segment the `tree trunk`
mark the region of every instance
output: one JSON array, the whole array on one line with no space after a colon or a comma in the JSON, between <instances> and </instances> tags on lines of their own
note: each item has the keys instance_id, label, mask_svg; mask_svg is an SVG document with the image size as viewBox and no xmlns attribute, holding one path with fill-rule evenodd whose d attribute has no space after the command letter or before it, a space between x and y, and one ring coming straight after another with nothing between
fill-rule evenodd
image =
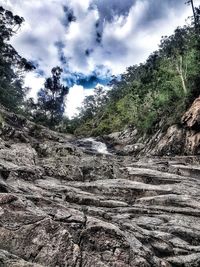
<instances>
[{"instance_id":1,"label":"tree trunk","mask_svg":"<svg viewBox=\"0 0 200 267\"><path fill-rule=\"evenodd\" d=\"M197 21L195 9L193 0L190 0L190 1L192 8L194 19L195 27L197 31Z\"/></svg>"},{"instance_id":2,"label":"tree trunk","mask_svg":"<svg viewBox=\"0 0 200 267\"><path fill-rule=\"evenodd\" d=\"M186 75L186 74L184 75L183 64L183 59L181 55L180 58L180 65L179 62L177 62L176 67L178 73L181 79L182 85L183 90L186 95L187 93L187 89L184 76L187 76Z\"/></svg>"}]
</instances>

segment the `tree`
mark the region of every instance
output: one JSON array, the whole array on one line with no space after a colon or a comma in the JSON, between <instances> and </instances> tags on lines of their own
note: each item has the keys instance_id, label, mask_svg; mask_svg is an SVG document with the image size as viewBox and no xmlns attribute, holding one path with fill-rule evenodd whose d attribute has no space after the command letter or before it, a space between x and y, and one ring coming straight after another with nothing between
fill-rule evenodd
<instances>
[{"instance_id":1,"label":"tree","mask_svg":"<svg viewBox=\"0 0 200 267\"><path fill-rule=\"evenodd\" d=\"M186 3L186 4L191 5L193 14L195 28L197 31L198 25L198 21L197 12L195 11L197 11L194 5L194 1L192 0L187 0Z\"/></svg>"},{"instance_id":2,"label":"tree","mask_svg":"<svg viewBox=\"0 0 200 267\"><path fill-rule=\"evenodd\" d=\"M5 106L10 109L14 110L19 109L23 101L25 95L28 89L23 87L23 76L25 72L34 69L34 66L24 58L22 58L14 48L13 46L9 44L10 39L13 35L17 33L18 30L21 26L24 20L23 18L15 15L10 11L6 10L2 7L0 7L0 102Z\"/></svg>"},{"instance_id":3,"label":"tree","mask_svg":"<svg viewBox=\"0 0 200 267\"><path fill-rule=\"evenodd\" d=\"M65 108L65 98L69 91L68 87L61 84L61 74L63 70L59 67L54 67L51 72L52 73L52 77L47 78L44 85L44 88L39 91L38 96L37 110L36 114L38 118L51 127L53 127L57 124L62 120Z\"/></svg>"},{"instance_id":4,"label":"tree","mask_svg":"<svg viewBox=\"0 0 200 267\"><path fill-rule=\"evenodd\" d=\"M193 0L187 0L186 3L186 4L191 5L193 14L193 22L195 29L196 34L199 35L200 33L200 7L195 7L194 2Z\"/></svg>"},{"instance_id":5,"label":"tree","mask_svg":"<svg viewBox=\"0 0 200 267\"><path fill-rule=\"evenodd\" d=\"M102 88L104 87L98 86L100 87L96 87L94 91L94 94L88 96L84 99L83 104L80 110L80 117L82 121L86 121L87 120L95 117L98 112L98 114L102 113L104 105L106 104L108 98L107 97L107 92Z\"/></svg>"},{"instance_id":6,"label":"tree","mask_svg":"<svg viewBox=\"0 0 200 267\"><path fill-rule=\"evenodd\" d=\"M164 37L161 41L160 50L161 48L161 53L162 55L172 59L173 64L177 73L180 78L184 94L188 94L188 89L186 84L187 78L188 66L187 57L187 53L189 46L188 38L191 34L190 30L187 26L182 28L178 27L175 31L174 34L168 37Z\"/></svg>"}]
</instances>

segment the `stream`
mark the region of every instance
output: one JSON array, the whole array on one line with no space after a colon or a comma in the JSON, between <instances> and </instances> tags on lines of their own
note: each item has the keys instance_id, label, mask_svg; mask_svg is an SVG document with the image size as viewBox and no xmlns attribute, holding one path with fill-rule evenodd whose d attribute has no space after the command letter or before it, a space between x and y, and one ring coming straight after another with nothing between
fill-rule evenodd
<instances>
[{"instance_id":1,"label":"stream","mask_svg":"<svg viewBox=\"0 0 200 267\"><path fill-rule=\"evenodd\" d=\"M84 139L80 139L76 140L76 145L84 150L84 152L91 154L100 154L109 155L111 154L108 149L106 144L102 142L98 141L93 138L82 138Z\"/></svg>"}]
</instances>

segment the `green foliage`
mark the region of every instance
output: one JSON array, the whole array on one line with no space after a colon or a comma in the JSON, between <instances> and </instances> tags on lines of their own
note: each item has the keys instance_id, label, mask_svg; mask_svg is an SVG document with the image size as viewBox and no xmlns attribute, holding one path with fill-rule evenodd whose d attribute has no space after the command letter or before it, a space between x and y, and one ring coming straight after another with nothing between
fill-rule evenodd
<instances>
[{"instance_id":1,"label":"green foliage","mask_svg":"<svg viewBox=\"0 0 200 267\"><path fill-rule=\"evenodd\" d=\"M85 135L99 135L120 130L128 125L137 127L140 134L151 134L161 127L167 127L174 123L179 123L182 115L188 106L199 93L200 75L200 36L193 25L176 29L173 35L162 38L159 50L151 54L145 63L129 67L125 73L121 75L121 80L115 78L111 83L111 90L107 92L106 99L102 104L96 106L93 97L86 99L87 104L83 107L76 132Z\"/></svg>"},{"instance_id":2,"label":"green foliage","mask_svg":"<svg viewBox=\"0 0 200 267\"><path fill-rule=\"evenodd\" d=\"M13 46L9 44L10 39L17 31L21 26L24 21L22 17L16 16L10 11L6 10L2 7L0 7L0 103L12 110L16 110L20 108L24 99L24 97L27 92L27 88L23 88L23 75L24 71L28 71L34 68L32 64L25 59L21 57L13 47Z\"/></svg>"},{"instance_id":3,"label":"green foliage","mask_svg":"<svg viewBox=\"0 0 200 267\"><path fill-rule=\"evenodd\" d=\"M62 70L60 67L56 67L52 69L52 77L47 78L44 85L44 88L41 89L38 94L38 100L36 104L33 99L29 99L26 104L26 110L27 112L34 121L48 126L52 128L55 128L55 126L62 122L65 108L65 98L69 91L68 87L61 84L61 76Z\"/></svg>"}]
</instances>

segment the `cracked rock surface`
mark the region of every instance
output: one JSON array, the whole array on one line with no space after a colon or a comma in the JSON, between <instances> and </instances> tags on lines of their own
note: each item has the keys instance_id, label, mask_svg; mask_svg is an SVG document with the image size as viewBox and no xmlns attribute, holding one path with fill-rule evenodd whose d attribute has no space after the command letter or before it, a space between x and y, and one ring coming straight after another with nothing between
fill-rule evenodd
<instances>
[{"instance_id":1,"label":"cracked rock surface","mask_svg":"<svg viewBox=\"0 0 200 267\"><path fill-rule=\"evenodd\" d=\"M43 127L37 126L11 113L4 111L5 122L1 130L0 155L0 266L11 267L132 267L171 267L175 266L195 267L200 266L200 170L198 157L144 158L137 160L130 156L122 156L89 154L76 146L72 137L55 133Z\"/></svg>"}]
</instances>

